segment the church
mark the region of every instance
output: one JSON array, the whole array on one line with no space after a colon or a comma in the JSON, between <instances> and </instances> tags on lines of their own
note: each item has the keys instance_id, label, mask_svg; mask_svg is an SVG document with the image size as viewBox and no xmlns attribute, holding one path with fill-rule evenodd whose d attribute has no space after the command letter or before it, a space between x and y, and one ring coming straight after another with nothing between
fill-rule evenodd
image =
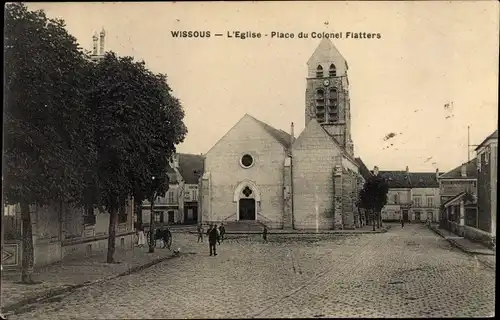
<instances>
[{"instance_id":1,"label":"church","mask_svg":"<svg viewBox=\"0 0 500 320\"><path fill-rule=\"evenodd\" d=\"M348 69L347 62L331 41L323 38L307 63L308 69L305 97L305 129L295 138L293 122L287 133L246 114L204 155L204 173L200 180L200 217L202 223L260 223L274 229L313 229L317 230L352 229L357 225L358 211L355 205L358 192L363 182L360 172L360 159L354 157L351 127Z\"/></svg>"}]
</instances>

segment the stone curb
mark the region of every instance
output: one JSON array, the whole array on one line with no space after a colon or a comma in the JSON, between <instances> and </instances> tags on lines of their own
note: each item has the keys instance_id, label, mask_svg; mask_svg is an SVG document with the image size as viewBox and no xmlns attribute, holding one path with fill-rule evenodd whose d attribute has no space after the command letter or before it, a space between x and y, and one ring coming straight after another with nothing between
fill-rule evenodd
<instances>
[{"instance_id":1,"label":"stone curb","mask_svg":"<svg viewBox=\"0 0 500 320\"><path fill-rule=\"evenodd\" d=\"M496 254L491 254L477 253L469 250L463 246L452 239L448 238L441 232L437 229L431 226L428 226L428 228L446 240L455 247L459 249L465 253L473 256L476 255L491 256ZM476 259L479 261L484 265L490 268L495 269L495 266L488 262L481 259Z\"/></svg>"},{"instance_id":2,"label":"stone curb","mask_svg":"<svg viewBox=\"0 0 500 320\"><path fill-rule=\"evenodd\" d=\"M171 255L156 259L145 264L141 265L131 268L127 271L123 272L119 274L112 275L105 278L93 281L87 281L83 283L72 285L66 285L65 287L52 289L47 292L39 294L38 296L31 297L2 307L2 313L4 316L12 314L26 306L38 303L40 303L53 297L67 293L83 287L89 286L104 282L120 277L128 275L139 272L156 264L163 262L163 261L177 257L180 255Z\"/></svg>"},{"instance_id":3,"label":"stone curb","mask_svg":"<svg viewBox=\"0 0 500 320\"><path fill-rule=\"evenodd\" d=\"M309 235L349 235L372 234L378 234L387 232L387 228L382 230L374 231L351 232L327 232L323 231L315 232L292 232L294 231L286 232L271 232L273 231L268 232L268 235L302 235L300 234ZM225 235L260 235L263 233L260 231L234 231L230 232L226 232ZM197 234L197 232L188 232L192 234Z\"/></svg>"}]
</instances>

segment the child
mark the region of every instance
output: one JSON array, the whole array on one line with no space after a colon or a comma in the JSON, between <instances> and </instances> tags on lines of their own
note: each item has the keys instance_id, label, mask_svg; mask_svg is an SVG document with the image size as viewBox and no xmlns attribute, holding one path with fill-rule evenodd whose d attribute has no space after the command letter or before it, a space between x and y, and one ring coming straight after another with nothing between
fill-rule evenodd
<instances>
[{"instance_id":1,"label":"child","mask_svg":"<svg viewBox=\"0 0 500 320\"><path fill-rule=\"evenodd\" d=\"M203 234L204 232L202 224L199 224L197 229L198 235L198 242L203 242Z\"/></svg>"}]
</instances>

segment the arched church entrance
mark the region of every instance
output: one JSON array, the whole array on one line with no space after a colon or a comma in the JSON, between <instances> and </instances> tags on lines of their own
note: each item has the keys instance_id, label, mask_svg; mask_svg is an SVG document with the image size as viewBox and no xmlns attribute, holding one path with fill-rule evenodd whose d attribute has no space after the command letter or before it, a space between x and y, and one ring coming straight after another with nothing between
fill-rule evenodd
<instances>
[{"instance_id":1,"label":"arched church entrance","mask_svg":"<svg viewBox=\"0 0 500 320\"><path fill-rule=\"evenodd\" d=\"M255 212L256 210L255 199L240 199L239 202L239 220L254 220L256 219Z\"/></svg>"},{"instance_id":2,"label":"arched church entrance","mask_svg":"<svg viewBox=\"0 0 500 320\"><path fill-rule=\"evenodd\" d=\"M251 181L242 181L235 190L234 196L234 200L237 205L237 210L236 214L237 216L237 220L257 220L257 209L260 202L260 193L255 183Z\"/></svg>"}]
</instances>

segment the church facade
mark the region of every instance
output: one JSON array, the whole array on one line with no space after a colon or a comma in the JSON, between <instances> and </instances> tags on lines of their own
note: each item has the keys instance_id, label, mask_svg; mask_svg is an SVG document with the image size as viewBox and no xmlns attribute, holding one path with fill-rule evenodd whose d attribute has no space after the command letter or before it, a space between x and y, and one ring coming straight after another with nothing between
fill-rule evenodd
<instances>
[{"instance_id":1,"label":"church facade","mask_svg":"<svg viewBox=\"0 0 500 320\"><path fill-rule=\"evenodd\" d=\"M316 229L316 230L354 228L358 219L355 204L361 184L359 164L354 158L351 128L349 85L347 74L347 62L329 39L323 39L309 60L305 100L305 129L295 138L293 122L288 132L277 129L247 114L236 123L204 156L204 173L200 181L200 198L201 222L216 223L238 221L258 221L271 228Z\"/></svg>"}]
</instances>

